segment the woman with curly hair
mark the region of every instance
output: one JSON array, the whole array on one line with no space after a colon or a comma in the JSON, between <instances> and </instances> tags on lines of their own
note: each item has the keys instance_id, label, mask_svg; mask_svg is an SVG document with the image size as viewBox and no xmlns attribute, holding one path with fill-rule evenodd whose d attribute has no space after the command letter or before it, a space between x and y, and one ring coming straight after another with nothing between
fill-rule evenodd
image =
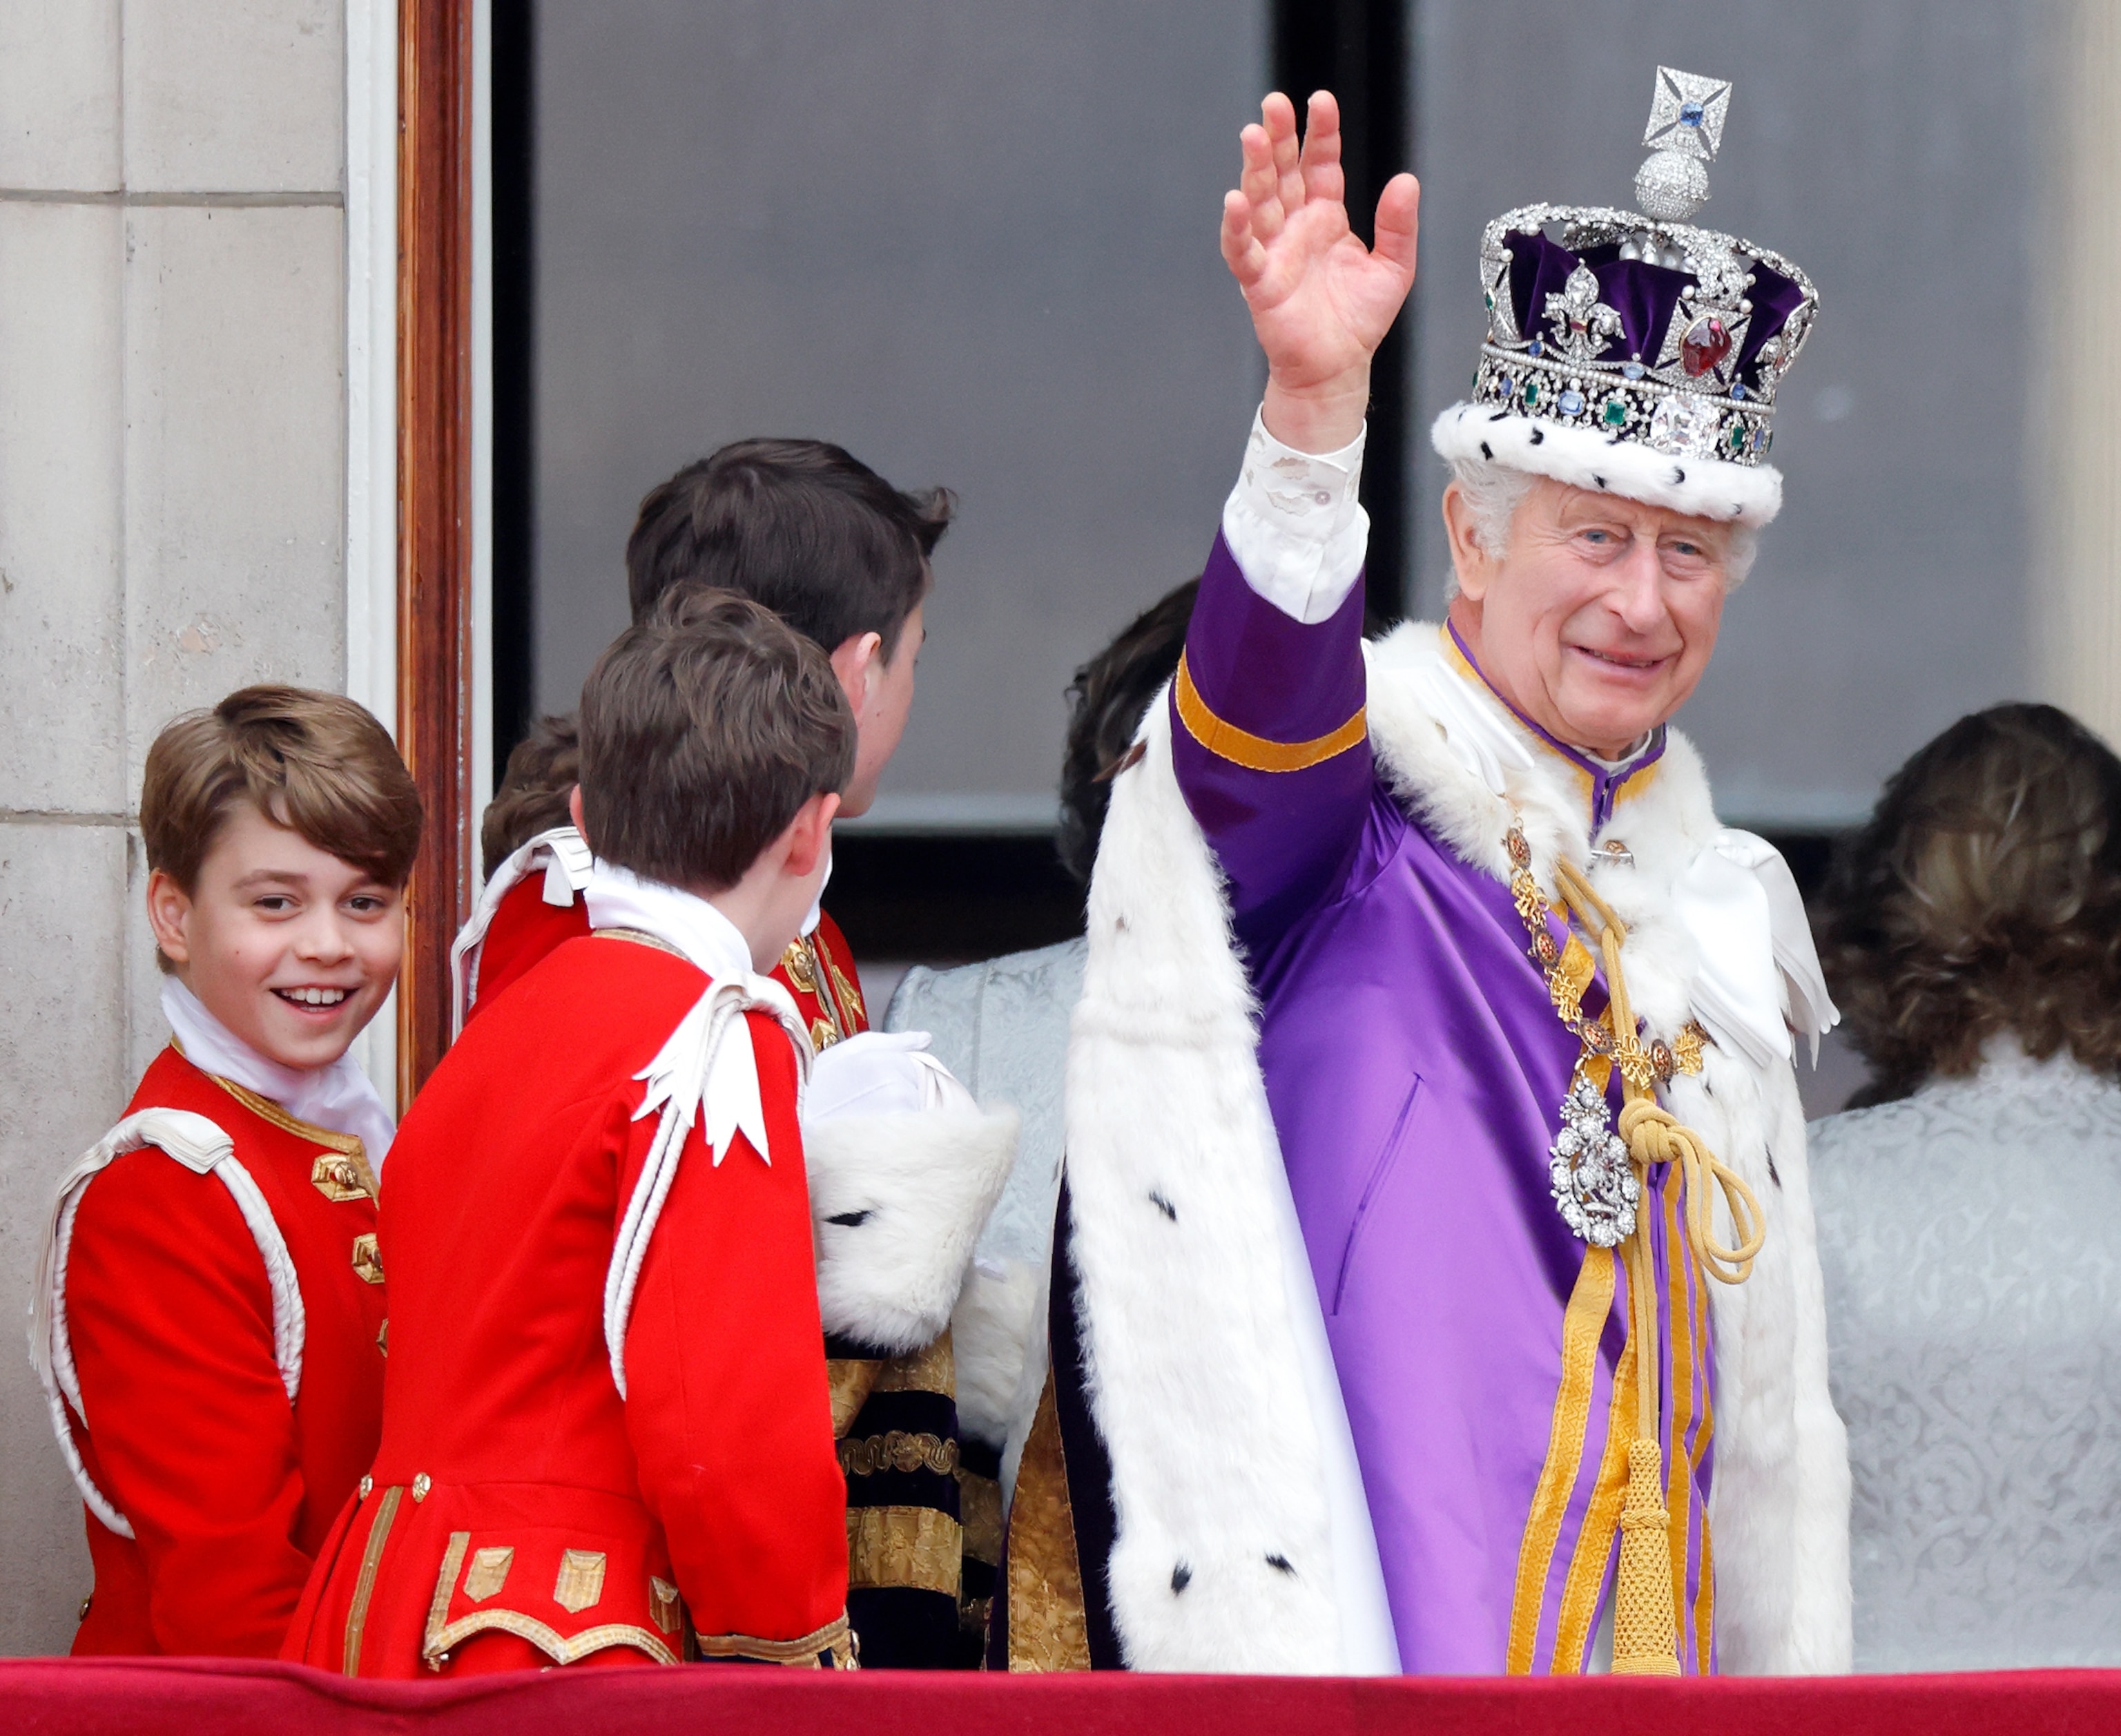
<instances>
[{"instance_id":1,"label":"woman with curly hair","mask_svg":"<svg viewBox=\"0 0 2121 1736\"><path fill-rule=\"evenodd\" d=\"M1857 1668L1871 1670L2121 1664L2121 762L2086 729L2053 707L2011 703L1960 719L1892 777L1871 821L1840 853L1826 894L1821 952L1829 981L1874 1078L1853 1108L1812 1127L1813 1183L1828 1303L1834 1398L1850 1434Z\"/></svg>"}]
</instances>

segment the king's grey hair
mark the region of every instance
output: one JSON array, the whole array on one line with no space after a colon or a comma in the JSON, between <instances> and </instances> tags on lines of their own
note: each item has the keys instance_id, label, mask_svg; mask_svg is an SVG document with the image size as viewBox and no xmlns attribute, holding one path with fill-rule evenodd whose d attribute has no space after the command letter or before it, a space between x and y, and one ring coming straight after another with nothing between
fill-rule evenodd
<instances>
[{"instance_id":1,"label":"king's grey hair","mask_svg":"<svg viewBox=\"0 0 2121 1736\"><path fill-rule=\"evenodd\" d=\"M1499 555L1507 547L1515 515L1539 478L1529 472L1493 460L1461 458L1452 460L1451 469L1471 513L1475 541L1491 555ZM1726 570L1727 589L1734 590L1744 581L1758 553L1760 528L1755 525L1732 525ZM1455 597L1458 584L1453 572L1448 594Z\"/></svg>"}]
</instances>

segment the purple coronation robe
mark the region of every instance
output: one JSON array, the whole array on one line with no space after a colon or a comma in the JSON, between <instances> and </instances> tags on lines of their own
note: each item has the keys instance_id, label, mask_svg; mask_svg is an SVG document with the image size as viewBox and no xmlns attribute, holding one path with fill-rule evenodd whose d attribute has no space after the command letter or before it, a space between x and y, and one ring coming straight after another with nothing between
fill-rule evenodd
<instances>
[{"instance_id":1,"label":"purple coronation robe","mask_svg":"<svg viewBox=\"0 0 2121 1736\"><path fill-rule=\"evenodd\" d=\"M1262 1007L1259 1057L1365 1485L1403 1667L1409 1673L1573 1672L1583 1668L1615 1577L1626 1441L1634 1433L1631 1378L1616 1410L1613 1387L1626 1338L1627 1286L1615 1257L1611 1307L1577 1317L1578 1368L1590 1367L1588 1403L1562 1407L1566 1316L1588 1252L1563 1223L1550 1192L1549 1152L1579 1048L1557 1017L1507 885L1459 858L1405 810L1380 780L1365 728L1361 584L1329 620L1305 626L1252 592L1219 535L1202 581L1172 704L1177 777L1227 880L1237 936ZM1663 1354L1663 1435L1683 1670L1708 1672L1713 1659L1707 1514L1711 1376L1705 1286L1679 1230L1680 1183L1654 1169L1642 1205L1653 1226ZM1611 774L1545 740L1554 776L1578 779L1587 806L1620 810L1662 745Z\"/></svg>"}]
</instances>

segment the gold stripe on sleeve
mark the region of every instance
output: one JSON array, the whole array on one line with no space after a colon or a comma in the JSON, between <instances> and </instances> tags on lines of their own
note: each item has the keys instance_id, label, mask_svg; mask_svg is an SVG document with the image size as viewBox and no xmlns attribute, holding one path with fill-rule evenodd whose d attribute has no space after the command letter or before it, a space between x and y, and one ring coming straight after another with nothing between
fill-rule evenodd
<instances>
[{"instance_id":1,"label":"gold stripe on sleeve","mask_svg":"<svg viewBox=\"0 0 2121 1736\"><path fill-rule=\"evenodd\" d=\"M1251 734L1217 716L1205 702L1193 683L1185 656L1182 653L1175 686L1178 715L1187 730L1208 752L1247 769L1270 772L1289 772L1303 770L1331 758L1363 742L1367 734L1367 707L1359 707L1347 722L1330 734L1301 743L1284 744Z\"/></svg>"}]
</instances>

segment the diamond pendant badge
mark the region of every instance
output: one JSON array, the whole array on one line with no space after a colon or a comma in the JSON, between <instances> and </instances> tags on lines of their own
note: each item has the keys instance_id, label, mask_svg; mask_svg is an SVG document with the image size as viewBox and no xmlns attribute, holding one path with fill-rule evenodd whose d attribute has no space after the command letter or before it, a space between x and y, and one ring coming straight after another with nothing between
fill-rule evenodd
<instances>
[{"instance_id":1,"label":"diamond pendant badge","mask_svg":"<svg viewBox=\"0 0 2121 1736\"><path fill-rule=\"evenodd\" d=\"M1613 1131L1609 1105L1603 1093L1579 1070L1562 1105L1563 1125L1550 1150L1550 1178L1555 1204L1572 1233L1593 1247L1611 1248L1634 1233L1641 1189L1624 1141Z\"/></svg>"}]
</instances>

